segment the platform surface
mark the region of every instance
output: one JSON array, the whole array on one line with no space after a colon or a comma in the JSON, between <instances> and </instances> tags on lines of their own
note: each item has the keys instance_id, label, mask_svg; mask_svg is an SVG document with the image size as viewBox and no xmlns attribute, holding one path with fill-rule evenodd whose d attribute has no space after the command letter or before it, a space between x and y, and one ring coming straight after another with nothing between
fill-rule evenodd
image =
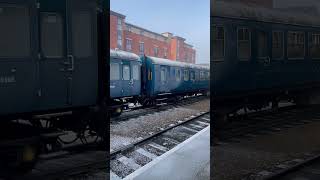
<instances>
[{"instance_id":1,"label":"platform surface","mask_svg":"<svg viewBox=\"0 0 320 180\"><path fill-rule=\"evenodd\" d=\"M209 126L190 138L148 164L133 173L125 178L127 180L147 180L145 179L156 180L209 180L210 178L210 126Z\"/></svg>"}]
</instances>

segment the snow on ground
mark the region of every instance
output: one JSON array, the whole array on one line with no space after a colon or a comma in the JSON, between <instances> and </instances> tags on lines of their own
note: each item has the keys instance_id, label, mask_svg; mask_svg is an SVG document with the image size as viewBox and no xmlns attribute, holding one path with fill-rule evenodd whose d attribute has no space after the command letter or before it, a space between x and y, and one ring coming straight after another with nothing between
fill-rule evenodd
<instances>
[{"instance_id":1,"label":"snow on ground","mask_svg":"<svg viewBox=\"0 0 320 180\"><path fill-rule=\"evenodd\" d=\"M122 121L117 123L110 124L110 150L116 150L124 146L137 141L161 130L184 120L184 118L187 118L200 112L204 112L208 111L210 102L209 100L204 100L185 107L179 107L171 109L164 111L158 112L137 118L131 119L126 121Z\"/></svg>"}]
</instances>

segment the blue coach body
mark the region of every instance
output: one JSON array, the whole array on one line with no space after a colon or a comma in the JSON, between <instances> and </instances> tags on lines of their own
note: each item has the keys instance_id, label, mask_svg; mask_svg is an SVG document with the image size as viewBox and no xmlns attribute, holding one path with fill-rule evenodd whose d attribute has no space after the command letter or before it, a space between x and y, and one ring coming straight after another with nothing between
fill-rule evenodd
<instances>
[{"instance_id":1,"label":"blue coach body","mask_svg":"<svg viewBox=\"0 0 320 180\"><path fill-rule=\"evenodd\" d=\"M145 90L145 94L150 97L155 97L160 95L175 94L184 94L198 92L205 92L209 91L209 67L179 62L174 61L155 57L145 56L143 58L143 62L145 66L145 77L143 87Z\"/></svg>"},{"instance_id":2,"label":"blue coach body","mask_svg":"<svg viewBox=\"0 0 320 180\"><path fill-rule=\"evenodd\" d=\"M133 53L117 50L110 50L110 96L112 99L130 97L135 96L139 96L141 93L141 61L140 57Z\"/></svg>"}]
</instances>

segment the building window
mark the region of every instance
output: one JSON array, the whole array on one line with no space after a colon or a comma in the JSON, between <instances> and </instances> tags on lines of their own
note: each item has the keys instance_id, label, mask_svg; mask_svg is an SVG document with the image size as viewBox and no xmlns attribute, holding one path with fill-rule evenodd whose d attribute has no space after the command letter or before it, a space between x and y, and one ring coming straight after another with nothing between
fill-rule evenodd
<instances>
[{"instance_id":1,"label":"building window","mask_svg":"<svg viewBox=\"0 0 320 180\"><path fill-rule=\"evenodd\" d=\"M118 17L117 22L117 30L123 31L122 30L122 19Z\"/></svg>"},{"instance_id":2,"label":"building window","mask_svg":"<svg viewBox=\"0 0 320 180\"><path fill-rule=\"evenodd\" d=\"M120 49L122 49L122 19L118 17L117 22L117 47Z\"/></svg>"},{"instance_id":3,"label":"building window","mask_svg":"<svg viewBox=\"0 0 320 180\"><path fill-rule=\"evenodd\" d=\"M213 48L211 52L213 52L213 61L219 61L223 60L223 59L225 55L225 32L224 27L213 26L213 43L212 48Z\"/></svg>"},{"instance_id":4,"label":"building window","mask_svg":"<svg viewBox=\"0 0 320 180\"><path fill-rule=\"evenodd\" d=\"M288 48L287 50L288 58L291 59L303 58L305 54L305 36L304 32L288 32Z\"/></svg>"},{"instance_id":5,"label":"building window","mask_svg":"<svg viewBox=\"0 0 320 180\"><path fill-rule=\"evenodd\" d=\"M142 30L140 30L140 35L143 36L144 35L144 31Z\"/></svg>"},{"instance_id":6,"label":"building window","mask_svg":"<svg viewBox=\"0 0 320 180\"><path fill-rule=\"evenodd\" d=\"M180 57L180 43L181 42L177 41L177 60L181 59L180 58L179 55Z\"/></svg>"},{"instance_id":7,"label":"building window","mask_svg":"<svg viewBox=\"0 0 320 180\"><path fill-rule=\"evenodd\" d=\"M167 48L164 48L164 58L167 58Z\"/></svg>"},{"instance_id":8,"label":"building window","mask_svg":"<svg viewBox=\"0 0 320 180\"><path fill-rule=\"evenodd\" d=\"M127 51L131 51L132 49L132 40L130 39L126 39L126 49Z\"/></svg>"},{"instance_id":9,"label":"building window","mask_svg":"<svg viewBox=\"0 0 320 180\"><path fill-rule=\"evenodd\" d=\"M157 57L158 57L158 53L159 49L158 47L154 47L154 56Z\"/></svg>"},{"instance_id":10,"label":"building window","mask_svg":"<svg viewBox=\"0 0 320 180\"><path fill-rule=\"evenodd\" d=\"M280 59L283 58L284 43L283 40L284 40L283 36L283 32L273 32L272 41L272 58L276 59Z\"/></svg>"},{"instance_id":11,"label":"building window","mask_svg":"<svg viewBox=\"0 0 320 180\"><path fill-rule=\"evenodd\" d=\"M320 59L320 34L318 33L312 33L311 35L310 50L310 54L311 58L313 58Z\"/></svg>"},{"instance_id":12,"label":"building window","mask_svg":"<svg viewBox=\"0 0 320 180\"><path fill-rule=\"evenodd\" d=\"M249 29L247 28L239 28L238 31L238 58L241 60L249 60L249 59L251 56L251 40L250 42L251 37L251 33Z\"/></svg>"},{"instance_id":13,"label":"building window","mask_svg":"<svg viewBox=\"0 0 320 180\"><path fill-rule=\"evenodd\" d=\"M257 33L258 41L257 39L258 43L258 57L263 58L267 57L268 55L268 48L267 33L262 31L258 31Z\"/></svg>"},{"instance_id":14,"label":"building window","mask_svg":"<svg viewBox=\"0 0 320 180\"><path fill-rule=\"evenodd\" d=\"M129 25L127 25L127 31L132 32L132 27Z\"/></svg>"},{"instance_id":15,"label":"building window","mask_svg":"<svg viewBox=\"0 0 320 180\"><path fill-rule=\"evenodd\" d=\"M141 56L144 55L144 42L140 42L139 45L139 53Z\"/></svg>"},{"instance_id":16,"label":"building window","mask_svg":"<svg viewBox=\"0 0 320 180\"><path fill-rule=\"evenodd\" d=\"M119 63L111 63L110 66L110 80L120 80L120 67Z\"/></svg>"}]
</instances>

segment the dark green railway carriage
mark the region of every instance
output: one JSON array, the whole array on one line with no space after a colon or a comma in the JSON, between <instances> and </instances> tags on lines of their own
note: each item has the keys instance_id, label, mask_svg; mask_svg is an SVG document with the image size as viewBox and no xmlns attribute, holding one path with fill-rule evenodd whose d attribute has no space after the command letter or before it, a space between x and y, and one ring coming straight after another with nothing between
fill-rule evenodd
<instances>
[{"instance_id":1,"label":"dark green railway carriage","mask_svg":"<svg viewBox=\"0 0 320 180\"><path fill-rule=\"evenodd\" d=\"M285 12L282 10L249 7L235 3L218 2L213 5L211 15L211 29L212 33L211 40L211 47L212 57L211 62L212 68L212 80L211 78L213 105L214 111L217 116L233 112L241 108L245 107L253 109L259 109L273 101L275 105L282 99L296 101L307 100L311 97L318 96L320 81L320 23L319 18L304 14Z\"/></svg>"},{"instance_id":2,"label":"dark green railway carriage","mask_svg":"<svg viewBox=\"0 0 320 180\"><path fill-rule=\"evenodd\" d=\"M48 137L48 132L52 137L52 131L47 132L48 128L40 123L39 119L49 119L50 129L71 130L79 133L88 126L101 136L105 135L107 115L104 110L103 105L105 99L103 94L108 94L109 89L104 86L108 81L105 62L98 59L106 59L108 50L107 34L106 33L109 8L100 5L105 1L89 0L0 0L0 112L0 165L29 166L35 162L40 140L42 144L43 137ZM29 124L20 125L13 120L20 119L28 120ZM11 156L2 156L9 153Z\"/></svg>"}]
</instances>

